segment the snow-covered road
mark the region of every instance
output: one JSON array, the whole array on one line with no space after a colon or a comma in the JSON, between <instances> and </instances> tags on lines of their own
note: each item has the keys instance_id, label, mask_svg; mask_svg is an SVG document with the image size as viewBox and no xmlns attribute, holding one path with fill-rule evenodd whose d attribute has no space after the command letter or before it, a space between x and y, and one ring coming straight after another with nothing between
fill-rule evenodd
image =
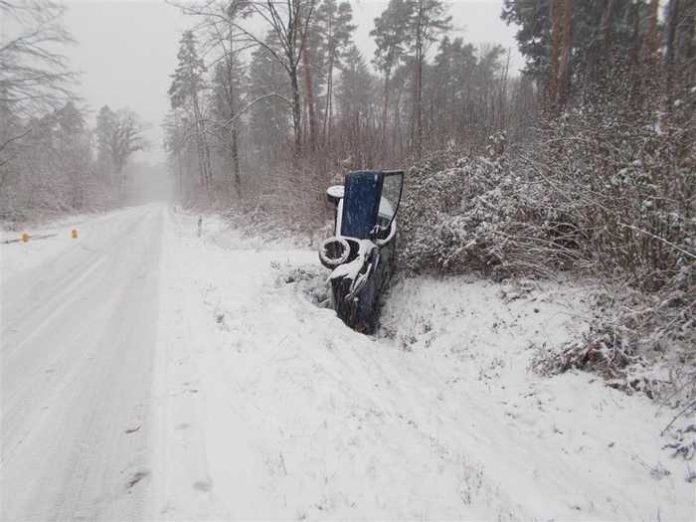
<instances>
[{"instance_id":1,"label":"snow-covered road","mask_svg":"<svg viewBox=\"0 0 696 522\"><path fill-rule=\"evenodd\" d=\"M164 208L156 206L114 213L79 227L81 237L76 241L69 237L67 228L54 238L4 247L2 281L2 520L97 519L128 519L144 515L144 491L135 482L141 479L152 451L146 418L151 402L153 351L156 339L159 302L158 283ZM35 255L41 262L27 269L20 262Z\"/></svg>"},{"instance_id":2,"label":"snow-covered road","mask_svg":"<svg viewBox=\"0 0 696 522\"><path fill-rule=\"evenodd\" d=\"M684 480L693 470L663 450L659 430L671 417L643 397L628 397L585 375L565 375L546 380L526 370L535 347L561 342L582 331L585 289L547 284L518 288L465 279L407 281L397 286L385 311L381 333L374 339L348 330L330 311L311 302L323 276L314 251L243 237L214 217L205 217L202 237L197 236L196 217L173 211L163 205L147 205L81 221L79 240L69 240L67 224L54 227L57 236L41 241L2 246L2 520L49 519L376 519L696 519L694 484Z\"/></svg>"}]
</instances>

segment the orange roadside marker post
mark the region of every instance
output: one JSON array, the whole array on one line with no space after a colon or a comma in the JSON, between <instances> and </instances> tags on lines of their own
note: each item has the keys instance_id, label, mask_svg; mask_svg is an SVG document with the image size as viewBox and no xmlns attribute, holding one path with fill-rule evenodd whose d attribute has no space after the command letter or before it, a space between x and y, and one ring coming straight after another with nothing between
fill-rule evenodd
<instances>
[{"instance_id":1,"label":"orange roadside marker post","mask_svg":"<svg viewBox=\"0 0 696 522\"><path fill-rule=\"evenodd\" d=\"M72 229L71 234L72 239L77 239L78 237L78 233L77 229Z\"/></svg>"},{"instance_id":2,"label":"orange roadside marker post","mask_svg":"<svg viewBox=\"0 0 696 522\"><path fill-rule=\"evenodd\" d=\"M25 232L21 234L21 241L25 243L28 242L29 238L29 234Z\"/></svg>"}]
</instances>

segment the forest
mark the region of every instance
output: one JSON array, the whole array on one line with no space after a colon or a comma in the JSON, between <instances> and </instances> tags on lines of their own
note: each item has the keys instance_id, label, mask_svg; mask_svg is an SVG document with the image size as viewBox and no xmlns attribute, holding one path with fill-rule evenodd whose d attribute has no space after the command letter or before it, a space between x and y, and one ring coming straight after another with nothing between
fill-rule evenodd
<instances>
[{"instance_id":1,"label":"forest","mask_svg":"<svg viewBox=\"0 0 696 522\"><path fill-rule=\"evenodd\" d=\"M693 395L696 384L696 10L696 0L503 0L499 16L517 30L516 39L526 64L520 74L511 71L509 52L500 45L472 43L454 29L446 0L390 0L369 33L377 48L371 57L361 52L350 2L333 0L207 0L170 4L190 17L190 29L182 34L169 89L170 111L164 124L168 164L179 202L191 208L214 209L250 224L269 223L289 231L313 234L327 222L324 189L352 170L399 167L408 172L400 220L400 268L404 274L458 274L472 272L499 280L515 277L593 277L616 289L610 307L583 341L539 361L538 370L548 373L583 367L602 374L617 387L659 395L665 380L636 376L634 369L660 361L672 370L667 388ZM64 213L111 207L122 202L129 157L146 146L141 119L127 109L100 108L94 129L89 126L70 89L79 78L56 48L72 39L61 23L62 6L41 0L26 2L0 1L0 14L13 20L18 30L0 49L0 220L23 221L43 212Z\"/></svg>"}]
</instances>

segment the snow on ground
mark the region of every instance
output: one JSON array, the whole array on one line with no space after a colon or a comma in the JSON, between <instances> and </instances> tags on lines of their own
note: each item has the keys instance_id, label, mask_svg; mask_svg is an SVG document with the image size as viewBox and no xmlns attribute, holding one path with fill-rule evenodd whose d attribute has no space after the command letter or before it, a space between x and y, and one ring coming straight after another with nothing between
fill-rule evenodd
<instances>
[{"instance_id":1,"label":"snow on ground","mask_svg":"<svg viewBox=\"0 0 696 522\"><path fill-rule=\"evenodd\" d=\"M224 221L205 215L199 238L197 217L150 204L82 221L78 241L63 233L54 239L2 246L2 460L0 464L2 519L143 519L182 520L223 519L637 519L696 520L696 495L686 462L671 457L658 433L672 416L641 396L629 397L582 373L543 378L526 371L534 351L567 340L584 330L589 289L578 285L541 284L499 285L475 279L412 279L395 285L383 314L383 327L375 338L351 332L321 303L326 298L321 282L328 275L318 264L316 252L279 241L266 242L226 228Z\"/></svg>"},{"instance_id":2,"label":"snow on ground","mask_svg":"<svg viewBox=\"0 0 696 522\"><path fill-rule=\"evenodd\" d=\"M314 251L250 248L236 233L217 229L202 238L196 237L193 217L172 215L172 227L165 227L166 260L162 278L171 284L163 290L164 316L175 321L161 323L158 347L158 431L167 450L155 466L154 476L167 477L155 494L155 515L168 519L238 518L481 519L694 519L695 493L685 479L688 469L661 450L660 430L670 417L644 398L626 396L582 374L543 379L527 372L528 361L535 348L564 341L583 330L585 288L545 285L530 289L506 287L476 280L411 280L396 286L384 314L382 334L374 339L348 330L329 309L316 306L318 291L306 282L321 274Z\"/></svg>"}]
</instances>

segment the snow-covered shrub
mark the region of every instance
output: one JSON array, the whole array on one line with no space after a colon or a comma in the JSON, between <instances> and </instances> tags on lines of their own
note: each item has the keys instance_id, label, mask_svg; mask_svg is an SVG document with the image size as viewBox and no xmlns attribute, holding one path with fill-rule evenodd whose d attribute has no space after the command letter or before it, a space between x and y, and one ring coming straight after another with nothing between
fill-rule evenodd
<instances>
[{"instance_id":1,"label":"snow-covered shrub","mask_svg":"<svg viewBox=\"0 0 696 522\"><path fill-rule=\"evenodd\" d=\"M597 311L589 331L580 339L565 346L539 351L532 362L532 369L544 375L552 375L575 369L593 372L603 376L610 386L629 392L641 392L652 398L658 398L687 413L696 411L696 303L694 291L687 293L676 283L652 293L624 288L610 290L599 299L595 307Z\"/></svg>"},{"instance_id":2,"label":"snow-covered shrub","mask_svg":"<svg viewBox=\"0 0 696 522\"><path fill-rule=\"evenodd\" d=\"M577 202L570 215L581 234L579 244L583 268L624 287L613 293L617 304L597 319L585 339L557 351L546 352L536 362L536 367L548 374L575 368L596 372L607 378L610 385L626 390L635 390L668 402L687 415L696 411L696 151L687 129L658 124L646 118L636 121L635 115L585 109L568 113L546 128L536 150L520 158L521 167L539 172L543 182L553 191Z\"/></svg>"},{"instance_id":3,"label":"snow-covered shrub","mask_svg":"<svg viewBox=\"0 0 696 522\"><path fill-rule=\"evenodd\" d=\"M563 219L567 211L564 204L547 191L525 171L514 171L505 158L494 154L498 147L491 147L489 157L472 156L457 158L452 151L438 153L413 167L407 173L403 201L399 216L400 222L401 266L410 272L461 273L476 271L500 278L516 274L537 275L556 268L565 268L576 255L571 238L575 229ZM494 146L501 141L492 139Z\"/></svg>"},{"instance_id":4,"label":"snow-covered shrub","mask_svg":"<svg viewBox=\"0 0 696 522\"><path fill-rule=\"evenodd\" d=\"M696 262L696 146L684 143L684 130L656 126L655 122L646 117L640 118L604 108L595 110L588 108L574 110L548 123L541 131L533 147L516 157L516 169L533 173L545 190L566 201L568 216L582 239L578 244L593 269L628 278L628 283L648 291L655 291L666 285L686 266Z\"/></svg>"},{"instance_id":5,"label":"snow-covered shrub","mask_svg":"<svg viewBox=\"0 0 696 522\"><path fill-rule=\"evenodd\" d=\"M517 157L517 169L535 173L547 190L568 201L567 213L577 232L578 267L624 288L614 293L618 304L611 313L599 318L585 340L551 354L539 366L546 371L563 371L569 368L587 369L603 374L619 387L644 391L647 395L667 398L675 405L692 404L696 410L696 147L688 127L669 126L668 122L653 121L647 116L603 109L586 108L569 112L546 126L533 149Z\"/></svg>"},{"instance_id":6,"label":"snow-covered shrub","mask_svg":"<svg viewBox=\"0 0 696 522\"><path fill-rule=\"evenodd\" d=\"M572 270L597 277L612 285L616 307L596 320L586 338L561 350L542 353L534 367L547 374L575 368L593 371L609 378L611 385L669 399L674 404L696 404L696 141L688 127L669 126L667 122L608 109L578 108L543 124L527 142L511 148L501 136L492 136L487 156L459 157L451 150L433 155L408 171L400 222L400 266L409 272L460 273L475 271L497 278L512 275L543 275L559 269Z\"/></svg>"}]
</instances>

